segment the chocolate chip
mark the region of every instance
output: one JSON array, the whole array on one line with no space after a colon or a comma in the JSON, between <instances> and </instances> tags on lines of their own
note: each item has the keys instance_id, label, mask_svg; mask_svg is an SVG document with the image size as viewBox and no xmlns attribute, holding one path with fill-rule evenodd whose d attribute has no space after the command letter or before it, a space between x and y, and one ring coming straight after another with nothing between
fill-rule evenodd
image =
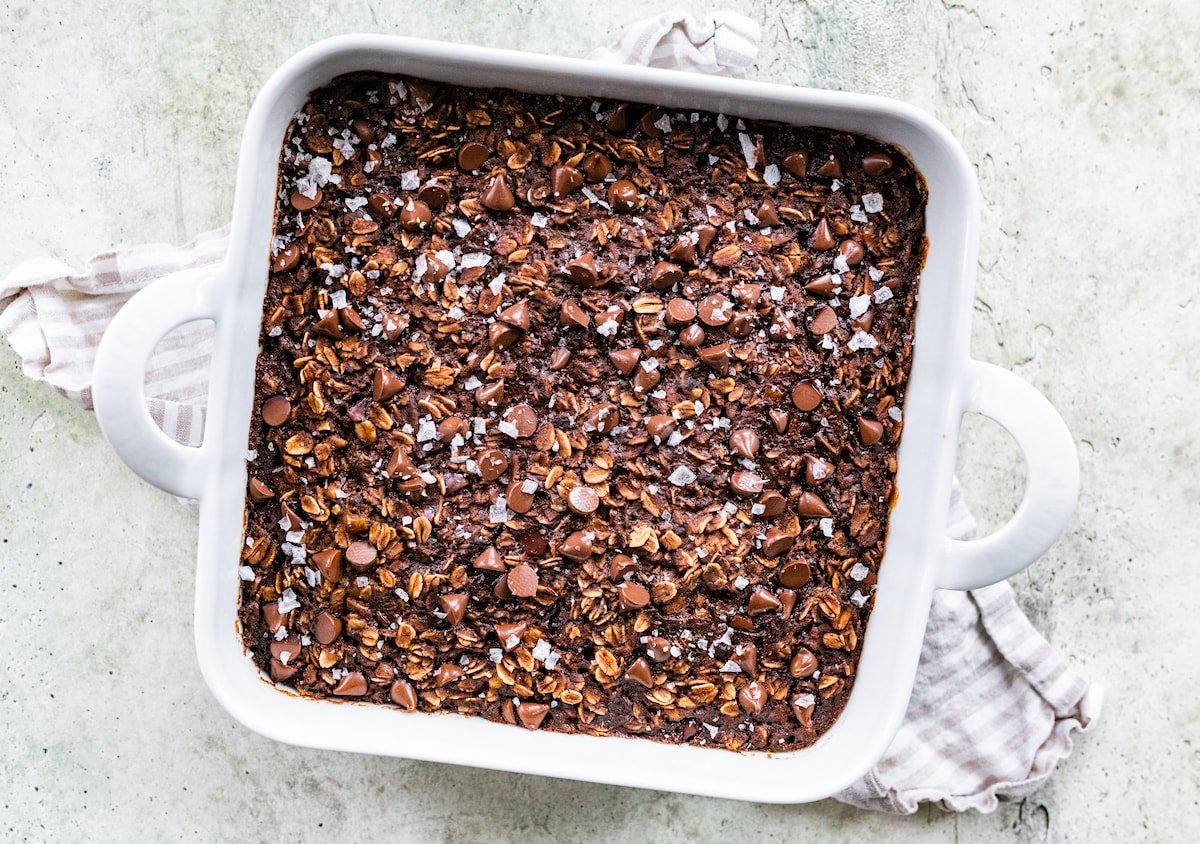
<instances>
[{"instance_id":1,"label":"chocolate chip","mask_svg":"<svg viewBox=\"0 0 1200 844\"><path fill-rule=\"evenodd\" d=\"M347 697L360 697L366 694L368 687L366 679L362 673L355 671L342 676L341 678L332 690L333 695Z\"/></svg>"},{"instance_id":2,"label":"chocolate chip","mask_svg":"<svg viewBox=\"0 0 1200 844\"><path fill-rule=\"evenodd\" d=\"M833 275L829 274L825 274L809 282L805 286L805 290L823 298L832 298L835 294L835 288L840 285Z\"/></svg>"},{"instance_id":3,"label":"chocolate chip","mask_svg":"<svg viewBox=\"0 0 1200 844\"><path fill-rule=\"evenodd\" d=\"M505 392L504 378L483 384L479 387L474 394L475 400L481 407L489 409L494 409L498 407L503 400Z\"/></svg>"},{"instance_id":4,"label":"chocolate chip","mask_svg":"<svg viewBox=\"0 0 1200 844\"><path fill-rule=\"evenodd\" d=\"M794 536L781 528L771 528L767 532L763 540L761 549L764 556L771 558L777 557L790 549L794 541Z\"/></svg>"},{"instance_id":5,"label":"chocolate chip","mask_svg":"<svg viewBox=\"0 0 1200 844\"><path fill-rule=\"evenodd\" d=\"M755 213L759 225L769 227L779 226L781 223L775 203L770 197L765 197Z\"/></svg>"},{"instance_id":6,"label":"chocolate chip","mask_svg":"<svg viewBox=\"0 0 1200 844\"><path fill-rule=\"evenodd\" d=\"M753 678L757 675L757 666L758 651L755 643L743 643L736 646L730 658L741 670L743 674Z\"/></svg>"},{"instance_id":7,"label":"chocolate chip","mask_svg":"<svg viewBox=\"0 0 1200 844\"><path fill-rule=\"evenodd\" d=\"M526 438L534 434L538 426L538 420L536 412L529 404L518 404L506 410L502 419L514 427L518 438Z\"/></svg>"},{"instance_id":8,"label":"chocolate chip","mask_svg":"<svg viewBox=\"0 0 1200 844\"><path fill-rule=\"evenodd\" d=\"M794 386L791 393L791 401L798 410L809 412L817 408L822 402L823 396L819 388L810 382L802 381Z\"/></svg>"},{"instance_id":9,"label":"chocolate chip","mask_svg":"<svg viewBox=\"0 0 1200 844\"><path fill-rule=\"evenodd\" d=\"M834 156L830 156L817 170L817 174L825 178L838 179L843 178L843 171L839 161Z\"/></svg>"},{"instance_id":10,"label":"chocolate chip","mask_svg":"<svg viewBox=\"0 0 1200 844\"><path fill-rule=\"evenodd\" d=\"M766 691L758 681L752 681L740 689L738 693L738 701L742 710L750 715L756 715L761 713L765 706L767 699Z\"/></svg>"},{"instance_id":11,"label":"chocolate chip","mask_svg":"<svg viewBox=\"0 0 1200 844\"><path fill-rule=\"evenodd\" d=\"M567 498L568 506L576 515L590 515L598 510L600 499L596 492L590 486L580 485L570 489Z\"/></svg>"},{"instance_id":12,"label":"chocolate chip","mask_svg":"<svg viewBox=\"0 0 1200 844\"><path fill-rule=\"evenodd\" d=\"M432 212L428 205L422 201L409 198L402 206L399 217L399 225L408 232L416 232L428 226L432 219Z\"/></svg>"},{"instance_id":13,"label":"chocolate chip","mask_svg":"<svg viewBox=\"0 0 1200 844\"><path fill-rule=\"evenodd\" d=\"M377 369L373 375L372 386L372 397L376 402L385 401L397 395L404 388L404 382L387 369Z\"/></svg>"},{"instance_id":14,"label":"chocolate chip","mask_svg":"<svg viewBox=\"0 0 1200 844\"><path fill-rule=\"evenodd\" d=\"M645 658L639 657L630 664L625 673L626 678L634 681L648 689L653 687L653 681L652 672L649 664Z\"/></svg>"},{"instance_id":15,"label":"chocolate chip","mask_svg":"<svg viewBox=\"0 0 1200 844\"><path fill-rule=\"evenodd\" d=\"M821 218L817 225L810 243L811 248L822 251L832 249L837 245L826 218Z\"/></svg>"},{"instance_id":16,"label":"chocolate chip","mask_svg":"<svg viewBox=\"0 0 1200 844\"><path fill-rule=\"evenodd\" d=\"M501 646L505 651L510 651L520 645L522 637L528 626L528 622L523 621L508 623L498 623L494 625L494 631Z\"/></svg>"},{"instance_id":17,"label":"chocolate chip","mask_svg":"<svg viewBox=\"0 0 1200 844\"><path fill-rule=\"evenodd\" d=\"M298 666L284 664L275 658L271 658L269 662L269 672L272 680L280 682L286 681L296 674L299 670Z\"/></svg>"},{"instance_id":18,"label":"chocolate chip","mask_svg":"<svg viewBox=\"0 0 1200 844\"><path fill-rule=\"evenodd\" d=\"M301 251L295 243L289 243L283 247L272 257L271 268L273 272L284 272L292 270L299 265L301 255Z\"/></svg>"},{"instance_id":19,"label":"chocolate chip","mask_svg":"<svg viewBox=\"0 0 1200 844\"><path fill-rule=\"evenodd\" d=\"M402 480L411 478L419 477L420 472L412 461L410 456L402 447L397 447L393 452L386 467L385 471L389 478L394 478Z\"/></svg>"},{"instance_id":20,"label":"chocolate chip","mask_svg":"<svg viewBox=\"0 0 1200 844\"><path fill-rule=\"evenodd\" d=\"M476 460L480 476L486 481L493 481L500 477L508 468L509 462L504 453L496 449L487 449L480 453Z\"/></svg>"},{"instance_id":21,"label":"chocolate chip","mask_svg":"<svg viewBox=\"0 0 1200 844\"><path fill-rule=\"evenodd\" d=\"M523 726L531 730L538 729L544 721L550 710L549 705L541 703L529 702L522 702L516 706L516 713Z\"/></svg>"},{"instance_id":22,"label":"chocolate chip","mask_svg":"<svg viewBox=\"0 0 1200 844\"><path fill-rule=\"evenodd\" d=\"M752 616L758 615L768 612L777 612L783 607L777 597L771 591L764 587L760 586L753 591L749 599L747 611Z\"/></svg>"},{"instance_id":23,"label":"chocolate chip","mask_svg":"<svg viewBox=\"0 0 1200 844\"><path fill-rule=\"evenodd\" d=\"M679 335L680 344L685 348L693 349L698 347L705 341L705 331L698 325L692 324L682 330Z\"/></svg>"},{"instance_id":24,"label":"chocolate chip","mask_svg":"<svg viewBox=\"0 0 1200 844\"><path fill-rule=\"evenodd\" d=\"M593 549L593 541L590 533L585 531L575 531L566 537L559 549L560 555L575 562L583 562L589 558Z\"/></svg>"},{"instance_id":25,"label":"chocolate chip","mask_svg":"<svg viewBox=\"0 0 1200 844\"><path fill-rule=\"evenodd\" d=\"M599 273L594 261L593 253L589 252L570 261L565 265L564 274L576 283L586 287L594 286L598 281Z\"/></svg>"},{"instance_id":26,"label":"chocolate chip","mask_svg":"<svg viewBox=\"0 0 1200 844\"><path fill-rule=\"evenodd\" d=\"M757 503L763 508L761 515L766 518L774 518L782 514L786 508L786 499L780 492L773 490L766 490L759 498Z\"/></svg>"},{"instance_id":27,"label":"chocolate chip","mask_svg":"<svg viewBox=\"0 0 1200 844\"><path fill-rule=\"evenodd\" d=\"M884 427L881 422L863 417L859 417L858 422L858 426L860 437L864 445L868 446L873 445L879 441L882 437L884 432Z\"/></svg>"},{"instance_id":28,"label":"chocolate chip","mask_svg":"<svg viewBox=\"0 0 1200 844\"><path fill-rule=\"evenodd\" d=\"M624 375L630 375L639 362L641 355L641 350L636 348L628 348L626 349L620 349L609 352L609 357L614 366Z\"/></svg>"},{"instance_id":29,"label":"chocolate chip","mask_svg":"<svg viewBox=\"0 0 1200 844\"><path fill-rule=\"evenodd\" d=\"M503 322L493 322L488 325L488 344L491 349L501 351L511 347L521 338L522 332L515 327Z\"/></svg>"},{"instance_id":30,"label":"chocolate chip","mask_svg":"<svg viewBox=\"0 0 1200 844\"><path fill-rule=\"evenodd\" d=\"M633 210L638 206L639 192L636 186L629 180L618 180L610 184L607 194L608 201L614 210L621 212L628 212Z\"/></svg>"},{"instance_id":31,"label":"chocolate chip","mask_svg":"<svg viewBox=\"0 0 1200 844\"><path fill-rule=\"evenodd\" d=\"M484 144L474 141L463 144L459 149L457 155L457 162L459 167L467 172L479 170L490 155L490 150Z\"/></svg>"},{"instance_id":32,"label":"chocolate chip","mask_svg":"<svg viewBox=\"0 0 1200 844\"><path fill-rule=\"evenodd\" d=\"M271 643L270 648L270 655L284 665L288 665L294 662L296 657L301 653L302 648L301 643L299 638L295 636L289 636L282 640L277 640Z\"/></svg>"},{"instance_id":33,"label":"chocolate chip","mask_svg":"<svg viewBox=\"0 0 1200 844\"><path fill-rule=\"evenodd\" d=\"M555 348L551 355L547 365L549 370L554 371L560 371L566 368L570 361L571 357L571 351L563 345Z\"/></svg>"},{"instance_id":34,"label":"chocolate chip","mask_svg":"<svg viewBox=\"0 0 1200 844\"><path fill-rule=\"evenodd\" d=\"M451 663L443 663L439 668L435 676L435 686L439 688L443 687L455 682L463 677L465 673L464 669L458 665Z\"/></svg>"},{"instance_id":35,"label":"chocolate chip","mask_svg":"<svg viewBox=\"0 0 1200 844\"><path fill-rule=\"evenodd\" d=\"M270 601L263 604L261 608L261 614L264 622L272 634L278 631L283 625L284 620L282 614L278 611L278 601Z\"/></svg>"},{"instance_id":36,"label":"chocolate chip","mask_svg":"<svg viewBox=\"0 0 1200 844\"><path fill-rule=\"evenodd\" d=\"M816 699L814 695L810 693L800 692L792 696L790 704L793 712L798 721L806 728L811 729L812 725L812 715L815 708Z\"/></svg>"},{"instance_id":37,"label":"chocolate chip","mask_svg":"<svg viewBox=\"0 0 1200 844\"><path fill-rule=\"evenodd\" d=\"M509 484L505 493L505 498L508 507L516 513L521 514L528 513L532 508L534 501L534 494L525 491L526 480L514 479Z\"/></svg>"},{"instance_id":38,"label":"chocolate chip","mask_svg":"<svg viewBox=\"0 0 1200 844\"><path fill-rule=\"evenodd\" d=\"M591 182L601 182L612 173L612 165L607 156L599 152L591 152L583 160L582 166L584 173Z\"/></svg>"},{"instance_id":39,"label":"chocolate chip","mask_svg":"<svg viewBox=\"0 0 1200 844\"><path fill-rule=\"evenodd\" d=\"M668 261L659 261L653 268L651 280L651 286L657 290L669 289L683 279L683 272L679 266Z\"/></svg>"},{"instance_id":40,"label":"chocolate chip","mask_svg":"<svg viewBox=\"0 0 1200 844\"><path fill-rule=\"evenodd\" d=\"M835 468L832 463L820 457L813 455L807 455L805 459L805 477L807 485L814 486L829 480L833 476Z\"/></svg>"},{"instance_id":41,"label":"chocolate chip","mask_svg":"<svg viewBox=\"0 0 1200 844\"><path fill-rule=\"evenodd\" d=\"M559 165L551 168L551 177L552 193L555 198L562 198L583 185L585 176L576 168L564 165Z\"/></svg>"},{"instance_id":42,"label":"chocolate chip","mask_svg":"<svg viewBox=\"0 0 1200 844\"><path fill-rule=\"evenodd\" d=\"M671 646L669 641L665 638L657 636L649 636L646 642L646 653L649 659L656 663L661 663L667 661L671 655Z\"/></svg>"},{"instance_id":43,"label":"chocolate chip","mask_svg":"<svg viewBox=\"0 0 1200 844\"><path fill-rule=\"evenodd\" d=\"M676 429L677 423L674 417L669 415L654 415L646 418L646 426L648 434L659 444L666 442L667 440Z\"/></svg>"},{"instance_id":44,"label":"chocolate chip","mask_svg":"<svg viewBox=\"0 0 1200 844\"><path fill-rule=\"evenodd\" d=\"M466 420L461 417L455 416L449 416L439 422L437 428L437 437L438 441L444 444L449 444L453 441L455 437L461 437L465 440L469 430L469 426Z\"/></svg>"},{"instance_id":45,"label":"chocolate chip","mask_svg":"<svg viewBox=\"0 0 1200 844\"><path fill-rule=\"evenodd\" d=\"M512 209L515 204L515 200L504 175L496 175L490 179L480 198L480 203L490 210L503 212Z\"/></svg>"},{"instance_id":46,"label":"chocolate chip","mask_svg":"<svg viewBox=\"0 0 1200 844\"><path fill-rule=\"evenodd\" d=\"M664 117L666 113L664 109L660 107L652 107L643 114L639 124L643 133L652 138L657 138L662 137L664 131L655 124Z\"/></svg>"},{"instance_id":47,"label":"chocolate chip","mask_svg":"<svg viewBox=\"0 0 1200 844\"><path fill-rule=\"evenodd\" d=\"M837 314L831 307L825 306L815 316L809 326L810 331L815 335L819 336L827 334L836 329L838 323Z\"/></svg>"},{"instance_id":48,"label":"chocolate chip","mask_svg":"<svg viewBox=\"0 0 1200 844\"><path fill-rule=\"evenodd\" d=\"M410 712L416 710L418 703L416 694L412 685L407 681L400 679L393 681L389 691L389 696L392 702Z\"/></svg>"},{"instance_id":49,"label":"chocolate chip","mask_svg":"<svg viewBox=\"0 0 1200 844\"><path fill-rule=\"evenodd\" d=\"M716 239L718 234L717 230L714 226L707 224L701 224L695 227L694 231L696 235L696 249L702 255L706 254Z\"/></svg>"},{"instance_id":50,"label":"chocolate chip","mask_svg":"<svg viewBox=\"0 0 1200 844\"><path fill-rule=\"evenodd\" d=\"M437 182L430 182L421 186L417 194L418 200L423 201L432 211L441 211L448 203L451 196L447 187Z\"/></svg>"},{"instance_id":51,"label":"chocolate chip","mask_svg":"<svg viewBox=\"0 0 1200 844\"><path fill-rule=\"evenodd\" d=\"M439 596L438 601L442 611L446 614L447 620L451 625L456 625L462 622L468 603L468 595L464 593L451 593Z\"/></svg>"},{"instance_id":52,"label":"chocolate chip","mask_svg":"<svg viewBox=\"0 0 1200 844\"><path fill-rule=\"evenodd\" d=\"M411 77L405 77L407 88L422 111L426 111L433 105L435 97L439 90L437 84L428 80Z\"/></svg>"},{"instance_id":53,"label":"chocolate chip","mask_svg":"<svg viewBox=\"0 0 1200 844\"><path fill-rule=\"evenodd\" d=\"M510 601L513 597L512 593L508 586L506 575L502 575L496 579L493 585L493 594L499 599L505 601Z\"/></svg>"},{"instance_id":54,"label":"chocolate chip","mask_svg":"<svg viewBox=\"0 0 1200 844\"><path fill-rule=\"evenodd\" d=\"M301 526L301 522L300 518L290 506L285 502L281 502L280 508L282 516L288 523L288 529L292 531L299 530Z\"/></svg>"},{"instance_id":55,"label":"chocolate chip","mask_svg":"<svg viewBox=\"0 0 1200 844\"><path fill-rule=\"evenodd\" d=\"M588 328L591 320L589 315L577 302L568 299L563 301L560 308L560 323L564 326L571 327Z\"/></svg>"},{"instance_id":56,"label":"chocolate chip","mask_svg":"<svg viewBox=\"0 0 1200 844\"><path fill-rule=\"evenodd\" d=\"M365 120L357 119L351 122L351 127L355 134L363 143L368 144L372 143L375 139L376 135L374 127Z\"/></svg>"},{"instance_id":57,"label":"chocolate chip","mask_svg":"<svg viewBox=\"0 0 1200 844\"><path fill-rule=\"evenodd\" d=\"M675 243L666 250L666 254L669 259L676 262L690 265L694 265L696 261L696 253L695 246L689 237L684 236L679 238Z\"/></svg>"},{"instance_id":58,"label":"chocolate chip","mask_svg":"<svg viewBox=\"0 0 1200 844\"><path fill-rule=\"evenodd\" d=\"M294 190L290 196L290 203L293 209L299 212L307 212L320 205L323 198L323 190L319 187L313 187L313 196L307 196L299 190Z\"/></svg>"},{"instance_id":59,"label":"chocolate chip","mask_svg":"<svg viewBox=\"0 0 1200 844\"><path fill-rule=\"evenodd\" d=\"M701 361L722 375L727 375L730 370L730 360L731 346L727 341L714 345L702 348L697 353Z\"/></svg>"},{"instance_id":60,"label":"chocolate chip","mask_svg":"<svg viewBox=\"0 0 1200 844\"><path fill-rule=\"evenodd\" d=\"M633 558L627 555L621 554L616 554L610 562L609 573L610 579L615 581L621 579L627 574L636 571L637 565Z\"/></svg>"},{"instance_id":61,"label":"chocolate chip","mask_svg":"<svg viewBox=\"0 0 1200 844\"><path fill-rule=\"evenodd\" d=\"M523 331L528 330L531 324L530 311L529 305L527 300L523 300L515 303L502 311L498 316L499 320Z\"/></svg>"},{"instance_id":62,"label":"chocolate chip","mask_svg":"<svg viewBox=\"0 0 1200 844\"><path fill-rule=\"evenodd\" d=\"M861 263L865 254L862 244L858 240L852 239L846 239L840 243L837 250L839 255L843 257L849 266L855 266Z\"/></svg>"},{"instance_id":63,"label":"chocolate chip","mask_svg":"<svg viewBox=\"0 0 1200 844\"><path fill-rule=\"evenodd\" d=\"M732 304L728 298L722 294L710 294L701 300L698 309L699 318L706 325L713 327L719 327L728 323L732 317Z\"/></svg>"},{"instance_id":64,"label":"chocolate chip","mask_svg":"<svg viewBox=\"0 0 1200 844\"><path fill-rule=\"evenodd\" d=\"M593 432L603 435L611 434L620 422L620 411L614 403L604 402L592 406L584 416L582 425L584 432Z\"/></svg>"},{"instance_id":65,"label":"chocolate chip","mask_svg":"<svg viewBox=\"0 0 1200 844\"><path fill-rule=\"evenodd\" d=\"M783 586L793 589L799 589L807 583L811 576L811 568L805 560L791 560L783 565L779 571L779 581Z\"/></svg>"},{"instance_id":66,"label":"chocolate chip","mask_svg":"<svg viewBox=\"0 0 1200 844\"><path fill-rule=\"evenodd\" d=\"M764 479L755 473L747 470L738 470L731 473L730 486L734 493L740 496L749 496L756 495L763 491L765 483Z\"/></svg>"},{"instance_id":67,"label":"chocolate chip","mask_svg":"<svg viewBox=\"0 0 1200 844\"><path fill-rule=\"evenodd\" d=\"M275 427L285 424L290 417L291 407L290 401L283 395L275 395L263 402L261 410L262 419L267 426Z\"/></svg>"},{"instance_id":68,"label":"chocolate chip","mask_svg":"<svg viewBox=\"0 0 1200 844\"><path fill-rule=\"evenodd\" d=\"M797 500L797 511L801 516L809 518L821 518L830 517L832 513L822 500L816 494L809 492L805 492L800 495Z\"/></svg>"},{"instance_id":69,"label":"chocolate chip","mask_svg":"<svg viewBox=\"0 0 1200 844\"><path fill-rule=\"evenodd\" d=\"M379 221L386 221L391 219L395 216L396 208L392 199L386 195L381 193L373 193L368 198L367 206L373 218Z\"/></svg>"},{"instance_id":70,"label":"chocolate chip","mask_svg":"<svg viewBox=\"0 0 1200 844\"><path fill-rule=\"evenodd\" d=\"M870 332L874 318L874 308L869 308L865 313L857 317L852 318L850 322L851 328L856 331Z\"/></svg>"},{"instance_id":71,"label":"chocolate chip","mask_svg":"<svg viewBox=\"0 0 1200 844\"><path fill-rule=\"evenodd\" d=\"M249 496L254 502L259 503L274 497L274 491L261 481L256 478L250 477L248 484L248 492Z\"/></svg>"},{"instance_id":72,"label":"chocolate chip","mask_svg":"<svg viewBox=\"0 0 1200 844\"><path fill-rule=\"evenodd\" d=\"M771 421L773 426L777 432L781 434L785 433L788 427L790 419L789 414L785 411L778 409L773 409L768 412L768 416Z\"/></svg>"},{"instance_id":73,"label":"chocolate chip","mask_svg":"<svg viewBox=\"0 0 1200 844\"><path fill-rule=\"evenodd\" d=\"M754 323L753 315L744 311L736 311L725 330L730 336L741 339L747 337L753 331Z\"/></svg>"},{"instance_id":74,"label":"chocolate chip","mask_svg":"<svg viewBox=\"0 0 1200 844\"><path fill-rule=\"evenodd\" d=\"M628 127L628 104L620 103L615 106L606 116L605 124L607 129L612 132L624 132Z\"/></svg>"},{"instance_id":75,"label":"chocolate chip","mask_svg":"<svg viewBox=\"0 0 1200 844\"><path fill-rule=\"evenodd\" d=\"M803 151L797 150L788 153L782 160L783 167L795 176L802 179L806 174L808 163L808 154Z\"/></svg>"},{"instance_id":76,"label":"chocolate chip","mask_svg":"<svg viewBox=\"0 0 1200 844\"><path fill-rule=\"evenodd\" d=\"M626 610L639 609L647 605L650 600L650 593L644 586L632 580L628 580L621 583L618 587L618 594L621 607Z\"/></svg>"},{"instance_id":77,"label":"chocolate chip","mask_svg":"<svg viewBox=\"0 0 1200 844\"><path fill-rule=\"evenodd\" d=\"M776 308L773 313L771 322L768 329L768 337L772 340L778 342L792 341L797 335L798 331L794 322L782 309Z\"/></svg>"},{"instance_id":78,"label":"chocolate chip","mask_svg":"<svg viewBox=\"0 0 1200 844\"><path fill-rule=\"evenodd\" d=\"M351 543L345 552L345 558L352 568L359 570L366 570L376 561L377 553L375 547L368 542L356 541Z\"/></svg>"},{"instance_id":79,"label":"chocolate chip","mask_svg":"<svg viewBox=\"0 0 1200 844\"><path fill-rule=\"evenodd\" d=\"M790 589L784 588L778 594L779 599L782 606L780 613L782 618L786 619L790 617L795 605L797 597L796 592Z\"/></svg>"},{"instance_id":80,"label":"chocolate chip","mask_svg":"<svg viewBox=\"0 0 1200 844\"><path fill-rule=\"evenodd\" d=\"M761 300L763 289L763 285L759 283L741 283L733 286L733 292L736 298L744 305L750 308L757 308Z\"/></svg>"},{"instance_id":81,"label":"chocolate chip","mask_svg":"<svg viewBox=\"0 0 1200 844\"><path fill-rule=\"evenodd\" d=\"M733 431L729 440L729 446L735 453L749 460L753 460L759 451L761 443L758 434L751 428L740 428Z\"/></svg>"},{"instance_id":82,"label":"chocolate chip","mask_svg":"<svg viewBox=\"0 0 1200 844\"><path fill-rule=\"evenodd\" d=\"M319 644L328 645L336 641L343 631L343 623L340 619L326 611L317 616L314 622L313 629L314 638Z\"/></svg>"},{"instance_id":83,"label":"chocolate chip","mask_svg":"<svg viewBox=\"0 0 1200 844\"><path fill-rule=\"evenodd\" d=\"M329 548L314 553L311 558L324 581L335 584L343 577L343 554L339 549Z\"/></svg>"},{"instance_id":84,"label":"chocolate chip","mask_svg":"<svg viewBox=\"0 0 1200 844\"><path fill-rule=\"evenodd\" d=\"M795 678L804 678L809 677L818 670L819 666L818 660L812 652L805 648L801 647L796 650L791 659L789 665L789 674Z\"/></svg>"},{"instance_id":85,"label":"chocolate chip","mask_svg":"<svg viewBox=\"0 0 1200 844\"><path fill-rule=\"evenodd\" d=\"M876 177L881 175L893 167L893 159L885 153L870 153L862 158L862 170L869 176Z\"/></svg>"},{"instance_id":86,"label":"chocolate chip","mask_svg":"<svg viewBox=\"0 0 1200 844\"><path fill-rule=\"evenodd\" d=\"M423 279L428 282L437 283L443 281L449 274L451 267L445 263L434 253L426 252L426 259L427 268Z\"/></svg>"}]
</instances>

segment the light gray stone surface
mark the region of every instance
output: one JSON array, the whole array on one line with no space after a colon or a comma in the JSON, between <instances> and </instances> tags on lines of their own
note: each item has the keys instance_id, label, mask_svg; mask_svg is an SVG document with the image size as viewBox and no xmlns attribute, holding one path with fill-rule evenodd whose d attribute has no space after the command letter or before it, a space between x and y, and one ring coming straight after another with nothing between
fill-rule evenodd
<instances>
[{"instance_id":1,"label":"light gray stone surface","mask_svg":"<svg viewBox=\"0 0 1200 844\"><path fill-rule=\"evenodd\" d=\"M908 819L866 814L829 802L807 807L758 806L409 762L291 749L252 735L225 716L201 683L191 642L194 519L171 498L137 481L107 449L91 416L23 378L11 349L0 349L0 839L362 839L368 835L415 841L863 841L1193 841L1200 837L1197 570L1200 525L1195 385L1200 358L1195 207L1200 185L1197 103L1200 19L1191 0L1140 3L821 0L728 2L765 25L759 78L892 95L933 111L960 138L977 167L985 200L973 354L1014 369L1046 392L1078 438L1085 486L1076 523L1046 559L1015 581L1022 605L1053 643L1110 692L1105 721L1039 794L988 816L954 816L927 809ZM662 0L324 3L214 2L5 2L0 7L0 269L24 257L51 253L77 262L112 243L180 240L224 223L230 211L238 136L251 97L274 67L299 47L328 34L373 30L581 56L627 21L673 5ZM969 423L959 470L984 525L998 525L1020 499L1021 471L1014 447L988 423ZM674 3L704 12L710 3Z\"/></svg>"}]
</instances>

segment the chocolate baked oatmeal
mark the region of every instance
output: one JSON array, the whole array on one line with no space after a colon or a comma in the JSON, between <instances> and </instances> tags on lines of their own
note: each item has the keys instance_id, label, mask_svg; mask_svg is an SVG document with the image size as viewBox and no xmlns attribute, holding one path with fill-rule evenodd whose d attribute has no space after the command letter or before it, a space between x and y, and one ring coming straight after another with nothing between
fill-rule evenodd
<instances>
[{"instance_id":1,"label":"chocolate baked oatmeal","mask_svg":"<svg viewBox=\"0 0 1200 844\"><path fill-rule=\"evenodd\" d=\"M451 87L409 78L357 73L317 91L293 121L284 144L250 436L240 619L245 647L270 679L305 696L353 699L406 710L464 713L534 729L630 736L735 749L793 750L813 743L836 719L850 692L886 535L911 355L918 277L925 254L923 181L903 153L868 137L624 103Z\"/></svg>"}]
</instances>

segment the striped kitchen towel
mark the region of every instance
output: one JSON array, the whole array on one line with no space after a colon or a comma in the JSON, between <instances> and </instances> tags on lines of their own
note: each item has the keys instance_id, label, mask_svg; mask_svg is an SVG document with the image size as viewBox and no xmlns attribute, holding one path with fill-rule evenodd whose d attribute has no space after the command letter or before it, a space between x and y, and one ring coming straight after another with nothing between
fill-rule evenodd
<instances>
[{"instance_id":1,"label":"striped kitchen towel","mask_svg":"<svg viewBox=\"0 0 1200 844\"><path fill-rule=\"evenodd\" d=\"M1102 703L1099 687L1088 684L1035 629L1021 611L1007 582L970 592L936 592L906 720L884 758L861 780L836 799L865 808L898 813L913 813L921 802L932 802L948 810L994 810L999 801L1022 798L1037 788L1072 750L1072 733L1092 729ZM23 263L0 282L0 330L19 355L26 376L43 381L82 407L91 408L90 384L95 348L109 320L134 292L151 283L171 284L172 272L222 261L226 251L227 228L202 235L182 247L153 244L99 254L81 273L48 258ZM593 52L593 59L743 76L757 53L759 26L738 14L722 12L703 18L670 13L630 26L613 45ZM200 324L174 331L153 354L146 379L151 411L163 429L185 443L198 444L202 434L211 333ZM975 534L975 524L956 485L949 515L948 535L965 539Z\"/></svg>"}]
</instances>

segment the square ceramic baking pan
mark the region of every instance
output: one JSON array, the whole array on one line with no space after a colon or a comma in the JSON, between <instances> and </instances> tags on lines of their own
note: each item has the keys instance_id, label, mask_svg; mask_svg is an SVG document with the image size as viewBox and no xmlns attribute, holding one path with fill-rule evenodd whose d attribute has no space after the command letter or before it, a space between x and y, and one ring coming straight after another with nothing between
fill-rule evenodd
<instances>
[{"instance_id":1,"label":"square ceramic baking pan","mask_svg":"<svg viewBox=\"0 0 1200 844\"><path fill-rule=\"evenodd\" d=\"M114 449L142 478L179 496L200 500L195 632L199 662L212 693L235 718L259 733L291 744L757 801L800 802L823 798L848 786L881 757L898 728L910 695L934 588L964 589L993 583L1023 569L1047 550L1062 532L1077 500L1078 466L1072 440L1060 417L1037 391L1005 370L971 360L968 351L980 200L973 172L960 147L941 125L911 106L881 98L394 37L348 36L321 42L295 56L274 74L251 108L242 143L229 253L221 265L182 272L142 290L115 318L97 353L94 396L99 423ZM928 182L928 257L921 277L915 350L898 459L897 495L854 690L839 721L811 748L785 753L748 752L659 744L648 740L533 731L455 714L408 713L384 706L306 699L281 691L265 680L243 649L237 618L247 442L276 193L278 158L289 122L314 89L352 70L400 73L454 84L619 99L862 133L901 147ZM949 541L944 530L961 416L975 411L995 419L1012 434L1026 456L1027 484L1018 512L1005 527L978 542ZM142 390L147 357L159 339L177 325L204 318L216 322L206 433L201 447L189 448L168 439L149 418Z\"/></svg>"}]
</instances>

